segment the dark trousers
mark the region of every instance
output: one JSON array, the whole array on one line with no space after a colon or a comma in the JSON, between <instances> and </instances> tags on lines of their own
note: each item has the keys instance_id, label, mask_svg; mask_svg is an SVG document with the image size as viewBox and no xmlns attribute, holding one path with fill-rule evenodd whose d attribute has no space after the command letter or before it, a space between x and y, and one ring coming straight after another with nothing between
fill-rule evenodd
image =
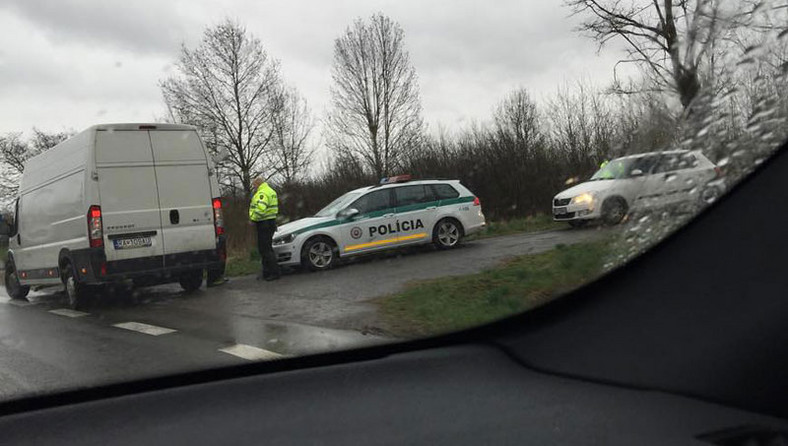
<instances>
[{"instance_id":1,"label":"dark trousers","mask_svg":"<svg viewBox=\"0 0 788 446\"><path fill-rule=\"evenodd\" d=\"M261 257L263 277L267 278L272 277L280 277L280 272L276 255L272 247L272 240L276 227L276 221L272 219L255 223L257 232L258 249Z\"/></svg>"}]
</instances>

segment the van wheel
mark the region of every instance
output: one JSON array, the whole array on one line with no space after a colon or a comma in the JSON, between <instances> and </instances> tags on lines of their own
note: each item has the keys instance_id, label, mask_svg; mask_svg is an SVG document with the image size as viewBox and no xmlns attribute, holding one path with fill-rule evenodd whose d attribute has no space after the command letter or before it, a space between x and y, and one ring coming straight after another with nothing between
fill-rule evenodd
<instances>
[{"instance_id":1,"label":"van wheel","mask_svg":"<svg viewBox=\"0 0 788 446\"><path fill-rule=\"evenodd\" d=\"M440 249L450 249L456 247L460 243L463 236L462 226L456 220L447 218L438 222L434 228L433 233L433 243Z\"/></svg>"},{"instance_id":2,"label":"van wheel","mask_svg":"<svg viewBox=\"0 0 788 446\"><path fill-rule=\"evenodd\" d=\"M196 270L194 271L190 271L182 274L179 279L179 282L182 288L188 293L193 292L200 288L202 284L203 278L203 270Z\"/></svg>"},{"instance_id":3,"label":"van wheel","mask_svg":"<svg viewBox=\"0 0 788 446\"><path fill-rule=\"evenodd\" d=\"M316 237L307 241L302 249L301 260L303 266L312 271L317 271L326 270L334 266L337 262L338 253L336 245L333 241L325 237Z\"/></svg>"},{"instance_id":4,"label":"van wheel","mask_svg":"<svg viewBox=\"0 0 788 446\"><path fill-rule=\"evenodd\" d=\"M70 308L75 310L84 309L87 303L87 299L85 286L77 281L74 271L71 264L66 263L63 268L62 279L65 287L65 291L68 299L68 304Z\"/></svg>"},{"instance_id":5,"label":"van wheel","mask_svg":"<svg viewBox=\"0 0 788 446\"><path fill-rule=\"evenodd\" d=\"M4 277L6 290L10 298L16 300L24 300L30 291L30 286L22 286L19 281L16 269L12 259L9 259L5 267Z\"/></svg>"}]
</instances>

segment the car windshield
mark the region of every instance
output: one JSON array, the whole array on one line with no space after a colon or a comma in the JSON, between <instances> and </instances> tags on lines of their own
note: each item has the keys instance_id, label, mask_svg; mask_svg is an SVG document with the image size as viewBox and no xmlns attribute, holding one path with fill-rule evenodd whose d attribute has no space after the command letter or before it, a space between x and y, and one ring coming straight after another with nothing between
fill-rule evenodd
<instances>
[{"instance_id":1,"label":"car windshield","mask_svg":"<svg viewBox=\"0 0 788 446\"><path fill-rule=\"evenodd\" d=\"M402 1L366 0L275 2L196 0L188 2L35 1L9 0L0 3L0 257L4 289L0 294L0 401L140 379L423 338L487 324L546 305L631 261L705 211L763 165L788 138L788 11L783 0L530 0ZM353 204L359 213L338 214Z\"/></svg>"},{"instance_id":2,"label":"car windshield","mask_svg":"<svg viewBox=\"0 0 788 446\"><path fill-rule=\"evenodd\" d=\"M351 192L341 196L333 201L315 214L315 217L334 217L338 212L342 210L351 203L362 194L358 192Z\"/></svg>"},{"instance_id":3,"label":"car windshield","mask_svg":"<svg viewBox=\"0 0 788 446\"><path fill-rule=\"evenodd\" d=\"M629 177L635 163L635 158L629 158L627 159L617 159L603 164L603 165L590 179L591 181L596 180L622 179Z\"/></svg>"},{"instance_id":4,"label":"car windshield","mask_svg":"<svg viewBox=\"0 0 788 446\"><path fill-rule=\"evenodd\" d=\"M600 168L590 179L590 181L599 180L621 179L630 177L634 171L639 171L643 174L647 174L652 171L657 160L664 155L656 154L650 154L641 156L621 158L610 161L603 162Z\"/></svg>"}]
</instances>

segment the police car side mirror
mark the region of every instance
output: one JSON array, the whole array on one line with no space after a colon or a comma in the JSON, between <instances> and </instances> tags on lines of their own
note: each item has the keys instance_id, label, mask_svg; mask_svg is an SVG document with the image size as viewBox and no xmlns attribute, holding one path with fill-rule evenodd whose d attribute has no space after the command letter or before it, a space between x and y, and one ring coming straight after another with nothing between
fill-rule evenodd
<instances>
[{"instance_id":1,"label":"police car side mirror","mask_svg":"<svg viewBox=\"0 0 788 446\"><path fill-rule=\"evenodd\" d=\"M644 173L642 170L638 169L635 169L630 172L630 176L633 177L639 177L644 175Z\"/></svg>"},{"instance_id":2,"label":"police car side mirror","mask_svg":"<svg viewBox=\"0 0 788 446\"><path fill-rule=\"evenodd\" d=\"M341 211L337 214L337 217L343 219L350 219L354 217L359 214L359 210L354 208L348 208Z\"/></svg>"}]
</instances>

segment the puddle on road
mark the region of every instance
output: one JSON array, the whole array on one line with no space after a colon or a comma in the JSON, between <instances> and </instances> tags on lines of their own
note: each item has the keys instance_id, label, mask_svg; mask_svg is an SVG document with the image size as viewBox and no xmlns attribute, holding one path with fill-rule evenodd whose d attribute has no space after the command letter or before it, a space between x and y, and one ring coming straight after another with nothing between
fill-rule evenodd
<instances>
[{"instance_id":1,"label":"puddle on road","mask_svg":"<svg viewBox=\"0 0 788 446\"><path fill-rule=\"evenodd\" d=\"M327 352L380 344L390 342L388 338L362 334L356 331L334 329L287 322L262 321L258 319L240 316L236 316L230 321L228 328L236 343L255 346L289 356L298 356L307 354Z\"/></svg>"},{"instance_id":2,"label":"puddle on road","mask_svg":"<svg viewBox=\"0 0 788 446\"><path fill-rule=\"evenodd\" d=\"M392 342L389 338L363 333L353 330L334 329L292 322L277 321L231 312L222 311L179 314L177 310L170 314L167 310L175 300L190 298L177 287L165 285L138 290L140 304L128 306L112 295L102 302L95 302L89 311L100 319L109 314L131 310L139 319L166 326L185 334L199 338L210 339L229 345L238 344L259 348L285 356L296 356L355 348ZM3 288L0 303L8 303L28 305L40 305L44 308L63 306L66 296L56 288L47 289L40 292L31 292L28 297L29 303L25 301L13 301L6 296ZM235 291L242 295L243 291L225 289L225 294ZM145 310L156 310L151 313Z\"/></svg>"}]
</instances>

